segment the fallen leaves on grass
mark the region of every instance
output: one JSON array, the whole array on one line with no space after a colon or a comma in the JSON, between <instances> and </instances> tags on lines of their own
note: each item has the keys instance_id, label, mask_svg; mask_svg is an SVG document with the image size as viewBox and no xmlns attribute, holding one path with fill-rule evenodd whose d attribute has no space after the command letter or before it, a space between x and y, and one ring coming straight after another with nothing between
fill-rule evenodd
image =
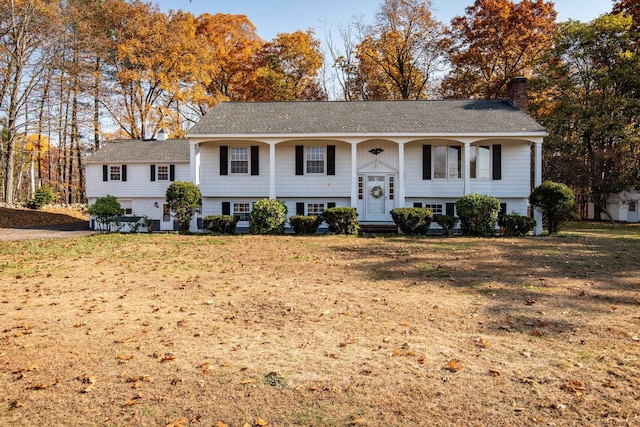
<instances>
[{"instance_id":1,"label":"fallen leaves on grass","mask_svg":"<svg viewBox=\"0 0 640 427\"><path fill-rule=\"evenodd\" d=\"M450 371L451 372L457 372L461 370L462 369L462 365L461 365L459 360L455 359L451 359L447 364L445 368L445 369Z\"/></svg>"},{"instance_id":2,"label":"fallen leaves on grass","mask_svg":"<svg viewBox=\"0 0 640 427\"><path fill-rule=\"evenodd\" d=\"M185 417L178 419L168 424L166 424L166 427L184 427L188 422L187 418L183 418Z\"/></svg>"},{"instance_id":3,"label":"fallen leaves on grass","mask_svg":"<svg viewBox=\"0 0 640 427\"><path fill-rule=\"evenodd\" d=\"M583 395L586 390L584 385L579 381L574 379L570 379L566 381L566 382L561 388L564 390L577 396L579 396Z\"/></svg>"}]
</instances>

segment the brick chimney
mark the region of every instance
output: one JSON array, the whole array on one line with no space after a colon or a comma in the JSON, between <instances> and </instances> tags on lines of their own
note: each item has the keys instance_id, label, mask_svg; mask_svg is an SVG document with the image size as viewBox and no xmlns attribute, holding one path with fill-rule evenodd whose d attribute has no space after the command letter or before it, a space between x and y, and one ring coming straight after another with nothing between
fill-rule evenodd
<instances>
[{"instance_id":1,"label":"brick chimney","mask_svg":"<svg viewBox=\"0 0 640 427\"><path fill-rule=\"evenodd\" d=\"M515 77L508 83L507 87L507 91L508 97L514 104L517 107L526 113L528 113L528 106L527 83L527 78L523 77Z\"/></svg>"}]
</instances>

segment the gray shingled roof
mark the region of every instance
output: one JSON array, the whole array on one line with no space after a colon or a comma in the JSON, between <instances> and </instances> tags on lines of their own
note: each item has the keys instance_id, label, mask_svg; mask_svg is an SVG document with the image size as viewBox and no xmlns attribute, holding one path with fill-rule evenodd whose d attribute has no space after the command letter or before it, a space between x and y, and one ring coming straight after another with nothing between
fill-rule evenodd
<instances>
[{"instance_id":1,"label":"gray shingled roof","mask_svg":"<svg viewBox=\"0 0 640 427\"><path fill-rule=\"evenodd\" d=\"M116 162L120 163L157 162L164 162L187 163L190 161L190 149L188 140L174 140L153 141L131 140L116 140L105 144L97 151L87 158L86 163L103 163Z\"/></svg>"},{"instance_id":2,"label":"gray shingled roof","mask_svg":"<svg viewBox=\"0 0 640 427\"><path fill-rule=\"evenodd\" d=\"M190 137L198 135L246 135L313 134L335 135L354 134L472 134L499 133L531 133L546 132L544 128L528 115L505 100L447 100L437 101L420 100L414 101L318 102L223 102L211 109L189 132Z\"/></svg>"}]
</instances>

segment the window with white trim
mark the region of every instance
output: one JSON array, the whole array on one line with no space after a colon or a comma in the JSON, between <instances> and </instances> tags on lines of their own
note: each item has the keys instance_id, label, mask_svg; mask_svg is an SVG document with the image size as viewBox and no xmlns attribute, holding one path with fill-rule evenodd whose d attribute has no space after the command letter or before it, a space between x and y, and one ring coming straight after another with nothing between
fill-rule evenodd
<instances>
[{"instance_id":1,"label":"window with white trim","mask_svg":"<svg viewBox=\"0 0 640 427\"><path fill-rule=\"evenodd\" d=\"M359 200L363 200L364 186L364 177L362 176L358 176L358 198Z\"/></svg>"},{"instance_id":2,"label":"window with white trim","mask_svg":"<svg viewBox=\"0 0 640 427\"><path fill-rule=\"evenodd\" d=\"M437 146L433 147L433 176L437 179L457 179L461 178L462 174L461 159L462 147L458 145L459 146Z\"/></svg>"},{"instance_id":3,"label":"window with white trim","mask_svg":"<svg viewBox=\"0 0 640 427\"><path fill-rule=\"evenodd\" d=\"M132 211L132 200L119 200L120 205L121 207L124 211L124 215L127 216L131 216L133 212Z\"/></svg>"},{"instance_id":4,"label":"window with white trim","mask_svg":"<svg viewBox=\"0 0 640 427\"><path fill-rule=\"evenodd\" d=\"M109 178L112 181L118 180L117 181L121 180L121 166L110 166L109 169L110 171Z\"/></svg>"},{"instance_id":5,"label":"window with white trim","mask_svg":"<svg viewBox=\"0 0 640 427\"><path fill-rule=\"evenodd\" d=\"M322 215L324 211L325 207L325 203L308 203L307 206L307 215Z\"/></svg>"},{"instance_id":6,"label":"window with white trim","mask_svg":"<svg viewBox=\"0 0 640 427\"><path fill-rule=\"evenodd\" d=\"M249 221L250 205L250 203L233 203L233 210L232 215L236 215L239 217L239 221Z\"/></svg>"},{"instance_id":7,"label":"window with white trim","mask_svg":"<svg viewBox=\"0 0 640 427\"><path fill-rule=\"evenodd\" d=\"M628 211L631 212L636 212L637 208L637 202L632 200L628 201Z\"/></svg>"},{"instance_id":8,"label":"window with white trim","mask_svg":"<svg viewBox=\"0 0 640 427\"><path fill-rule=\"evenodd\" d=\"M490 146L470 146L470 178L486 179L490 178Z\"/></svg>"},{"instance_id":9,"label":"window with white trim","mask_svg":"<svg viewBox=\"0 0 640 427\"><path fill-rule=\"evenodd\" d=\"M442 215L443 213L443 205L441 204L424 204L424 207L430 209L433 215Z\"/></svg>"},{"instance_id":10,"label":"window with white trim","mask_svg":"<svg viewBox=\"0 0 640 427\"><path fill-rule=\"evenodd\" d=\"M157 180L160 181L168 181L169 179L169 166L164 165L161 165L157 166Z\"/></svg>"},{"instance_id":11,"label":"window with white trim","mask_svg":"<svg viewBox=\"0 0 640 427\"><path fill-rule=\"evenodd\" d=\"M231 147L230 160L230 170L231 174L249 174L249 158L248 147Z\"/></svg>"},{"instance_id":12,"label":"window with white trim","mask_svg":"<svg viewBox=\"0 0 640 427\"><path fill-rule=\"evenodd\" d=\"M321 146L310 146L306 148L306 174L323 174L325 171L325 156L324 152L325 147Z\"/></svg>"}]
</instances>

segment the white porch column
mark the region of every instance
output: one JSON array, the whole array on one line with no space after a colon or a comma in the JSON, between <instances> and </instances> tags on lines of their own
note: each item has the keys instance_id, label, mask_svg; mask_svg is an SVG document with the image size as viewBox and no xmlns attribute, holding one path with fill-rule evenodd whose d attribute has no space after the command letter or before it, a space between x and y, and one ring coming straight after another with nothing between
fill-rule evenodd
<instances>
[{"instance_id":1,"label":"white porch column","mask_svg":"<svg viewBox=\"0 0 640 427\"><path fill-rule=\"evenodd\" d=\"M470 174L471 170L470 161L470 142L464 142L463 165L463 172L464 184L463 195L468 195L471 191L471 181Z\"/></svg>"},{"instance_id":2,"label":"white porch column","mask_svg":"<svg viewBox=\"0 0 640 427\"><path fill-rule=\"evenodd\" d=\"M200 183L200 155L199 144L190 143L190 178L192 183L199 187ZM198 232L197 219L197 214L194 213L191 219L189 226L189 232Z\"/></svg>"},{"instance_id":3,"label":"white porch column","mask_svg":"<svg viewBox=\"0 0 640 427\"><path fill-rule=\"evenodd\" d=\"M200 155L199 144L195 144L191 143L190 146L190 174L191 182L198 186L199 186L200 182Z\"/></svg>"},{"instance_id":4,"label":"white porch column","mask_svg":"<svg viewBox=\"0 0 640 427\"><path fill-rule=\"evenodd\" d=\"M534 183L534 187L538 187L542 182L542 139L535 141L535 160ZM542 212L538 209L534 209L534 218L536 221L536 225L534 229L534 235L541 235L543 231L542 221L543 222L542 216Z\"/></svg>"},{"instance_id":5,"label":"white porch column","mask_svg":"<svg viewBox=\"0 0 640 427\"><path fill-rule=\"evenodd\" d=\"M358 187L357 164L357 143L353 142L351 144L351 207L357 208L358 204Z\"/></svg>"},{"instance_id":6,"label":"white porch column","mask_svg":"<svg viewBox=\"0 0 640 427\"><path fill-rule=\"evenodd\" d=\"M404 143L398 143L398 151L399 167L398 171L397 194L397 202L396 207L401 208L405 207L405 160Z\"/></svg>"},{"instance_id":7,"label":"white porch column","mask_svg":"<svg viewBox=\"0 0 640 427\"><path fill-rule=\"evenodd\" d=\"M269 199L276 199L275 169L276 162L275 155L275 143L270 143L269 148L269 163L270 167L269 172Z\"/></svg>"}]
</instances>

